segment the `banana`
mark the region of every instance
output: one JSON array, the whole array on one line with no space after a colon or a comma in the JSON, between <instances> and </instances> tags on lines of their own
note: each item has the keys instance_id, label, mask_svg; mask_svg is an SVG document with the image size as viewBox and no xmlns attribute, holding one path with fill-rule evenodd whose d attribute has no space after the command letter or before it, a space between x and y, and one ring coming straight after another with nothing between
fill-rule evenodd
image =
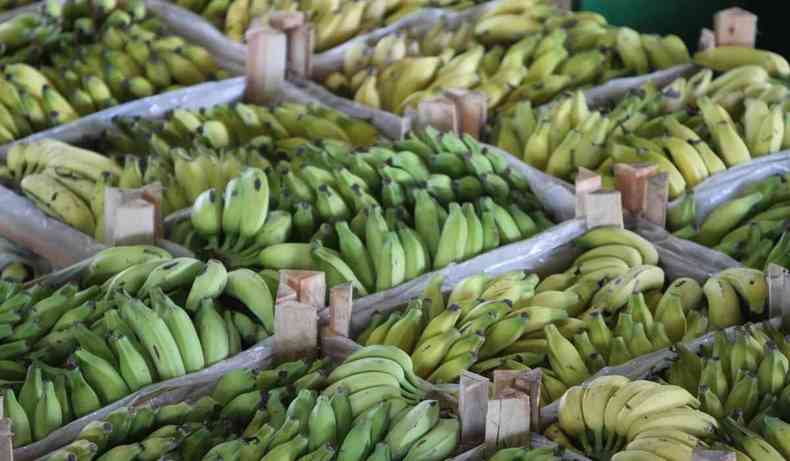
<instances>
[{"instance_id":1,"label":"banana","mask_svg":"<svg viewBox=\"0 0 790 461\"><path fill-rule=\"evenodd\" d=\"M185 306L187 310L194 312L199 306L201 301L205 299L212 299L218 297L225 290L229 278L227 271L222 263L216 260L209 260L204 267L202 272L195 277L189 292Z\"/></svg>"},{"instance_id":2,"label":"banana","mask_svg":"<svg viewBox=\"0 0 790 461\"><path fill-rule=\"evenodd\" d=\"M642 256L643 264L648 265L654 265L658 263L658 254L654 246L640 236L630 231L619 228L602 227L590 231L575 241L576 245L583 249L589 249L605 245L617 244L630 246L638 250Z\"/></svg>"},{"instance_id":3,"label":"banana","mask_svg":"<svg viewBox=\"0 0 790 461\"><path fill-rule=\"evenodd\" d=\"M746 301L749 306L750 311L756 314L760 314L764 312L767 298L767 285L765 277L762 271L745 268L731 268L723 271L718 274L719 277L731 284L738 294Z\"/></svg>"},{"instance_id":4,"label":"banana","mask_svg":"<svg viewBox=\"0 0 790 461\"><path fill-rule=\"evenodd\" d=\"M186 371L176 342L166 324L158 314L137 300L128 297L117 295L116 299L120 306L121 313L142 343L155 365L158 375L164 380L184 375Z\"/></svg>"},{"instance_id":5,"label":"banana","mask_svg":"<svg viewBox=\"0 0 790 461\"><path fill-rule=\"evenodd\" d=\"M238 269L228 273L227 283L223 292L241 301L258 319L269 332L274 332L274 304L271 293L262 278L254 272L247 269Z\"/></svg>"},{"instance_id":6,"label":"banana","mask_svg":"<svg viewBox=\"0 0 790 461\"><path fill-rule=\"evenodd\" d=\"M109 404L129 394L130 390L125 382L113 365L102 358L91 353L85 350L78 350L74 352L74 357L81 370L84 371L86 380L90 383L91 388L96 389L96 393L104 404Z\"/></svg>"},{"instance_id":7,"label":"banana","mask_svg":"<svg viewBox=\"0 0 790 461\"><path fill-rule=\"evenodd\" d=\"M726 47L714 48L699 52L694 55L694 62L718 71L727 71L742 66L756 65L761 67L772 76L785 76L790 75L790 66L784 58L772 52L750 48L733 46L724 46Z\"/></svg>"},{"instance_id":8,"label":"banana","mask_svg":"<svg viewBox=\"0 0 790 461\"><path fill-rule=\"evenodd\" d=\"M109 343L116 355L119 365L119 370L130 391L134 392L154 382L147 364L140 352L136 349L128 337L122 336L120 337L110 337Z\"/></svg>"},{"instance_id":9,"label":"banana","mask_svg":"<svg viewBox=\"0 0 790 461\"><path fill-rule=\"evenodd\" d=\"M7 389L4 393L4 413L11 420L14 431L13 442L15 446L23 446L33 441L33 435L31 423L27 413L17 399L13 389Z\"/></svg>"},{"instance_id":10,"label":"banana","mask_svg":"<svg viewBox=\"0 0 790 461\"><path fill-rule=\"evenodd\" d=\"M205 367L205 364L201 345L198 334L193 323L188 314L184 309L177 305L158 288L151 293L151 300L156 313L160 316L167 326L178 346L179 352L183 360L185 371L189 373L197 371Z\"/></svg>"},{"instance_id":11,"label":"banana","mask_svg":"<svg viewBox=\"0 0 790 461\"><path fill-rule=\"evenodd\" d=\"M167 291L180 287L192 282L197 275L204 269L205 265L200 261L193 258L185 257L175 258L168 262L160 265L153 269L148 276L139 291L138 296L145 296L150 293L153 289L158 288Z\"/></svg>"},{"instance_id":12,"label":"banana","mask_svg":"<svg viewBox=\"0 0 790 461\"><path fill-rule=\"evenodd\" d=\"M548 358L552 368L566 385L575 385L587 378L590 374L584 362L576 349L571 342L564 338L555 325L549 324L544 327L544 333L548 342Z\"/></svg>"},{"instance_id":13,"label":"banana","mask_svg":"<svg viewBox=\"0 0 790 461\"><path fill-rule=\"evenodd\" d=\"M211 365L227 358L230 354L230 340L225 322L214 306L212 300L206 299L201 302L195 317L195 327L197 331L203 354L206 365Z\"/></svg>"},{"instance_id":14,"label":"banana","mask_svg":"<svg viewBox=\"0 0 790 461\"><path fill-rule=\"evenodd\" d=\"M453 453L459 442L460 424L457 418L441 418L429 432L415 442L406 454L404 460L411 461L423 460L428 461L439 461L444 459Z\"/></svg>"},{"instance_id":15,"label":"banana","mask_svg":"<svg viewBox=\"0 0 790 461\"><path fill-rule=\"evenodd\" d=\"M167 259L172 257L167 251L157 247L142 245L137 246L127 246L111 248L103 250L95 255L92 259L85 273L84 277L85 283L89 285L100 284L114 276L135 265L158 259Z\"/></svg>"},{"instance_id":16,"label":"banana","mask_svg":"<svg viewBox=\"0 0 790 461\"><path fill-rule=\"evenodd\" d=\"M614 312L626 304L631 294L637 291L649 290L655 288L660 288L664 283L664 274L663 270L655 266L643 265L630 269L624 274L613 279L594 295L590 305L594 308L604 308L610 312Z\"/></svg>"},{"instance_id":17,"label":"banana","mask_svg":"<svg viewBox=\"0 0 790 461\"><path fill-rule=\"evenodd\" d=\"M93 235L95 231L95 219L90 209L85 202L67 188L48 175L43 174L27 175L20 184L23 192L41 208L46 213L57 218L66 223L89 235Z\"/></svg>"}]
</instances>

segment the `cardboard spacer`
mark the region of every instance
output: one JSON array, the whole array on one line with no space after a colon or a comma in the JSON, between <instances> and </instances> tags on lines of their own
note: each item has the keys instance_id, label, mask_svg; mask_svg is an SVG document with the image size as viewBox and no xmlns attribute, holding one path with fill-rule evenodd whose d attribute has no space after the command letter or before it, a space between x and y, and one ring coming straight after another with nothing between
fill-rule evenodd
<instances>
[{"instance_id":1,"label":"cardboard spacer","mask_svg":"<svg viewBox=\"0 0 790 461\"><path fill-rule=\"evenodd\" d=\"M162 186L158 182L138 189L124 189L108 187L104 190L103 243L113 246L118 245L153 244L158 240L163 238L164 228L162 220L161 207Z\"/></svg>"},{"instance_id":2,"label":"cardboard spacer","mask_svg":"<svg viewBox=\"0 0 790 461\"><path fill-rule=\"evenodd\" d=\"M441 96L421 101L418 105L417 110L416 124L418 129L423 129L430 126L442 132L446 132L459 133L459 120L457 108L454 102L447 97Z\"/></svg>"},{"instance_id":3,"label":"cardboard spacer","mask_svg":"<svg viewBox=\"0 0 790 461\"><path fill-rule=\"evenodd\" d=\"M263 104L275 101L280 96L285 78L288 50L286 33L271 28L260 26L254 26L246 32L247 49L246 64L246 80L245 99L256 104Z\"/></svg>"},{"instance_id":4,"label":"cardboard spacer","mask_svg":"<svg viewBox=\"0 0 790 461\"><path fill-rule=\"evenodd\" d=\"M703 28L700 32L700 36L698 40L698 50L701 51L716 47L716 38L715 33L711 30L707 28Z\"/></svg>"},{"instance_id":5,"label":"cardboard spacer","mask_svg":"<svg viewBox=\"0 0 790 461\"><path fill-rule=\"evenodd\" d=\"M718 46L731 46L754 47L756 42L758 16L748 11L738 7L734 7L717 12L714 16L714 26L716 42Z\"/></svg>"},{"instance_id":6,"label":"cardboard spacer","mask_svg":"<svg viewBox=\"0 0 790 461\"><path fill-rule=\"evenodd\" d=\"M461 374L458 404L458 412L461 423L461 445L467 448L471 448L480 444L485 440L486 430L486 416L488 409L488 403L490 382L487 378L469 371L465 371Z\"/></svg>"},{"instance_id":7,"label":"cardboard spacer","mask_svg":"<svg viewBox=\"0 0 790 461\"><path fill-rule=\"evenodd\" d=\"M776 264L770 264L766 270L766 280L768 287L768 308L770 318L781 318L783 329L790 329L790 270Z\"/></svg>"},{"instance_id":8,"label":"cardboard spacer","mask_svg":"<svg viewBox=\"0 0 790 461\"><path fill-rule=\"evenodd\" d=\"M460 133L466 133L479 140L486 123L487 117L487 98L484 93L465 90L449 90L444 93L455 104Z\"/></svg>"},{"instance_id":9,"label":"cardboard spacer","mask_svg":"<svg viewBox=\"0 0 790 461\"><path fill-rule=\"evenodd\" d=\"M318 346L318 310L323 307L326 293L325 274L321 272L309 271L281 271L275 308L275 327L273 343L274 353L277 358L283 360L291 360L299 358L312 358L317 354Z\"/></svg>"},{"instance_id":10,"label":"cardboard spacer","mask_svg":"<svg viewBox=\"0 0 790 461\"><path fill-rule=\"evenodd\" d=\"M595 172L583 167L579 167L575 182L575 191L576 207L575 216L578 218L585 216L584 197L587 194L598 191L602 189L602 180L601 176Z\"/></svg>"}]
</instances>

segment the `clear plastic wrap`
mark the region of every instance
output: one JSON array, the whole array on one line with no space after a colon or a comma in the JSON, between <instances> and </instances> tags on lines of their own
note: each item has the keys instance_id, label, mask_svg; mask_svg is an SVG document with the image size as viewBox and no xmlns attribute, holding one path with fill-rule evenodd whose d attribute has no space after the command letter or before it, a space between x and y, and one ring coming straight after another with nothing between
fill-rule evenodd
<instances>
[{"instance_id":1,"label":"clear plastic wrap","mask_svg":"<svg viewBox=\"0 0 790 461\"><path fill-rule=\"evenodd\" d=\"M484 445L480 445L450 459L449 461L485 461L489 458L484 457L485 449ZM530 448L534 448L555 447L557 444L539 433L531 433ZM565 450L558 458L567 461L591 461L590 458Z\"/></svg>"},{"instance_id":2,"label":"clear plastic wrap","mask_svg":"<svg viewBox=\"0 0 790 461\"><path fill-rule=\"evenodd\" d=\"M696 224L700 225L708 214L723 203L736 197L740 191L747 185L770 176L790 173L790 151L782 151L755 159L748 163L736 166L707 179L693 189L696 211ZM680 205L681 197L669 204L670 208Z\"/></svg>"},{"instance_id":3,"label":"clear plastic wrap","mask_svg":"<svg viewBox=\"0 0 790 461\"><path fill-rule=\"evenodd\" d=\"M51 271L51 265L48 261L21 247L10 240L0 237L0 271L10 264L18 262L22 263L31 268L35 274L45 274Z\"/></svg>"}]
</instances>

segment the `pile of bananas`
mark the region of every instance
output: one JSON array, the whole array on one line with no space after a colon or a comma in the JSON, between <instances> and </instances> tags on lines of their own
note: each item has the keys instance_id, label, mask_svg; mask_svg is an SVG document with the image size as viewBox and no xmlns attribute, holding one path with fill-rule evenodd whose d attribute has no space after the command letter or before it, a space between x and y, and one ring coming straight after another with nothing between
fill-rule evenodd
<instances>
[{"instance_id":1,"label":"pile of bananas","mask_svg":"<svg viewBox=\"0 0 790 461\"><path fill-rule=\"evenodd\" d=\"M608 185L614 184L612 166L616 163L651 163L669 175L670 197L676 197L716 173L759 157L790 147L790 116L785 101L790 91L784 84L772 82L768 72L760 66L740 66L714 79L712 70L704 69L688 79L679 78L661 91L650 83L626 96L609 111L589 110L583 92L578 92L547 108L534 108L529 101L515 105L499 117L491 136L491 142L521 158L527 163L556 177L572 180L580 167L599 171Z\"/></svg>"},{"instance_id":2,"label":"pile of bananas","mask_svg":"<svg viewBox=\"0 0 790 461\"><path fill-rule=\"evenodd\" d=\"M757 427L766 414L782 414L773 412L790 404L790 379L790 361L790 345L785 337L785 333L770 326L759 324L751 324L737 329L729 334L722 332L716 334L712 343L702 349L702 353L696 354L679 345L677 349L677 358L663 374L663 378L669 383L683 387L698 397L702 403L702 409L716 418L722 418L738 411L740 417L752 427Z\"/></svg>"},{"instance_id":3,"label":"pile of bananas","mask_svg":"<svg viewBox=\"0 0 790 461\"><path fill-rule=\"evenodd\" d=\"M271 291L261 277L246 268L229 272L217 261L201 262L191 258L172 258L162 249L141 246L108 248L94 258L84 277L82 291L69 284L51 293L39 287L19 291L18 286L5 285L1 304L0 377L15 389L20 382L19 400L28 421L34 429L30 437L20 438L19 445L42 438L58 427L115 401L149 384L195 372L231 356L269 336L273 330L273 305ZM58 401L42 398L51 391L57 393Z\"/></svg>"},{"instance_id":4,"label":"pile of bananas","mask_svg":"<svg viewBox=\"0 0 790 461\"><path fill-rule=\"evenodd\" d=\"M429 2L421 1L362 0L351 2L341 2L337 0L311 1L299 0L178 0L174 3L200 14L234 41L242 43L245 39L245 33L254 20L258 19L265 25L275 11L306 12L315 27L315 51L319 52L341 44L348 40L382 26L388 25L408 15L418 11Z\"/></svg>"},{"instance_id":5,"label":"pile of bananas","mask_svg":"<svg viewBox=\"0 0 790 461\"><path fill-rule=\"evenodd\" d=\"M490 457L486 458L489 461L560 461L562 458L562 450L559 446L558 448L506 448L498 450Z\"/></svg>"},{"instance_id":6,"label":"pile of bananas","mask_svg":"<svg viewBox=\"0 0 790 461\"><path fill-rule=\"evenodd\" d=\"M482 147L470 137L460 138L453 134L439 135L434 129L392 144L372 147L366 152L353 154L326 141L316 148L305 149L299 157L266 169L251 168L229 182L223 197L213 188L202 193L193 205L191 220L176 228L170 238L222 258L231 266L261 266L266 269L297 269L326 271L329 286L350 281L361 295L388 289L426 273L470 258L485 251L532 236L552 224L537 209L539 205L523 178L509 168L502 157Z\"/></svg>"},{"instance_id":7,"label":"pile of bananas","mask_svg":"<svg viewBox=\"0 0 790 461\"><path fill-rule=\"evenodd\" d=\"M657 264L659 258L653 245L633 232L617 228L598 228L577 239L574 244L585 250L565 272L551 275L539 282L537 276L515 271L495 277L480 275L468 277L455 286L446 298L441 292L442 278L435 277L419 299L412 300L405 309L388 314L374 313L368 326L357 337L358 343L395 345L411 354L418 375L432 382L454 382L465 369L478 373L488 373L496 369L521 369L543 366L543 400L550 402L560 398L569 387L580 383L605 366L619 365L639 356L699 337L709 331L743 323L745 317L762 315L765 308L767 289L763 272L751 269L736 268L725 270L702 285L690 278L677 278L665 288L664 272Z\"/></svg>"},{"instance_id":8,"label":"pile of bananas","mask_svg":"<svg viewBox=\"0 0 790 461\"><path fill-rule=\"evenodd\" d=\"M316 105L283 104L270 110L261 106L237 103L230 105L224 104L201 110L175 110L163 120L149 120L137 118L117 118L113 120L115 127L106 131L89 146L96 151L79 148L49 139L15 145L9 151L4 165L0 167L0 176L15 184L45 212L101 241L103 229L103 198L105 186L136 188L159 181L164 185L163 210L165 214L190 206L200 193L212 187L222 191L229 180L238 175L245 165L267 168L279 156L293 156L309 142L337 142L339 149L370 145L378 139L378 131L365 121L348 117L332 109Z\"/></svg>"},{"instance_id":9,"label":"pile of bananas","mask_svg":"<svg viewBox=\"0 0 790 461\"><path fill-rule=\"evenodd\" d=\"M790 360L790 346L784 333L767 324L750 324L729 333L719 332L711 343L705 346L698 355L681 346L677 347L677 359L661 376L669 383L680 386L697 396L704 411L722 421L721 434L723 439L732 446L721 446L730 450L740 450L739 459L770 460L782 460L790 455L790 447L787 436L790 425L784 421L790 408Z\"/></svg>"},{"instance_id":10,"label":"pile of bananas","mask_svg":"<svg viewBox=\"0 0 790 461\"><path fill-rule=\"evenodd\" d=\"M211 394L191 403L184 402L159 408L143 407L118 410L105 420L90 423L73 443L45 458L49 461L69 459L68 454L80 455L79 460L184 459L259 461L292 460L315 461L387 461L391 460L442 461L455 451L460 433L460 425L455 417L440 418L438 401L417 399L406 388L417 388L409 380L413 373L407 356L395 348L373 347L358 351L330 373L324 360L311 363L302 361L290 362L258 372L242 369L233 370L220 379Z\"/></svg>"},{"instance_id":11,"label":"pile of bananas","mask_svg":"<svg viewBox=\"0 0 790 461\"><path fill-rule=\"evenodd\" d=\"M714 436L719 424L715 418L697 409L701 404L694 396L682 387L643 380L632 381L622 376L603 376L583 386L573 386L563 396L559 404L559 422L546 434L559 443L580 451L596 460L631 461L691 460L693 447Z\"/></svg>"},{"instance_id":12,"label":"pile of bananas","mask_svg":"<svg viewBox=\"0 0 790 461\"><path fill-rule=\"evenodd\" d=\"M788 442L790 438L790 424L777 417L767 416L763 418L759 427L752 429L746 427L740 422L729 416L722 420L720 431L722 437L727 443L716 442L713 446L717 449L735 452L738 459L746 461L782 461L790 458L790 446Z\"/></svg>"},{"instance_id":13,"label":"pile of bananas","mask_svg":"<svg viewBox=\"0 0 790 461\"><path fill-rule=\"evenodd\" d=\"M174 35L169 35L158 18L148 17L143 0L118 3L114 0L71 0L61 5L58 0L49 0L41 13L23 13L0 25L0 47L6 51L0 54L0 62L3 66L0 87L0 143L6 143L44 129L72 121L80 117L129 100L141 98L214 79L226 78L227 73L218 67L213 57L203 48Z\"/></svg>"},{"instance_id":14,"label":"pile of bananas","mask_svg":"<svg viewBox=\"0 0 790 461\"><path fill-rule=\"evenodd\" d=\"M489 110L527 99L535 103L547 102L564 90L604 82L617 77L646 74L652 69L662 69L691 62L685 44L676 36L641 35L630 28L609 26L601 15L589 12L565 12L552 5L538 1L508 0L497 4L475 20L462 22L454 31L443 21L439 21L428 31L391 34L372 46L360 42L346 52L342 70L327 75L323 84L331 90L366 105L401 114L421 101L449 89L470 89L487 95Z\"/></svg>"},{"instance_id":15,"label":"pile of bananas","mask_svg":"<svg viewBox=\"0 0 790 461\"><path fill-rule=\"evenodd\" d=\"M615 305L627 300L628 307L608 320L603 312L593 309L579 316L584 320L574 335L563 335L552 325L545 327L550 368L544 369L543 396L549 401L557 400L571 386L580 383L605 366L619 365L639 356L699 337L710 331L740 324L750 316L758 317L764 314L767 297L767 285L762 271L743 268L731 268L711 277L702 286L693 279L681 278L674 280L662 294L661 289L650 289L646 287L643 293L628 294L622 290L623 275L614 279L606 284L613 289L602 306ZM650 280L636 280L636 286L641 289L641 283Z\"/></svg>"},{"instance_id":16,"label":"pile of bananas","mask_svg":"<svg viewBox=\"0 0 790 461\"><path fill-rule=\"evenodd\" d=\"M76 455L78 460L157 459L167 454L174 456L180 453L184 459L200 459L213 447L230 438L238 439L241 429L245 438L251 439L266 420L268 410L271 414L271 420L282 423L286 417L286 406L300 392L316 388L321 381L315 377L326 378L325 361L307 362L300 360L261 370L236 369L229 372L220 379L211 393L193 401L161 406L147 405L121 408L108 415L106 419L91 422L83 428L75 441L42 459L53 461L68 459L69 454ZM251 402L256 396L259 400L265 393L269 398L259 409ZM246 461L253 443L249 448L241 449Z\"/></svg>"},{"instance_id":17,"label":"pile of bananas","mask_svg":"<svg viewBox=\"0 0 790 461\"><path fill-rule=\"evenodd\" d=\"M668 226L676 236L692 240L720 251L742 262L747 267L763 269L770 264L777 264L790 268L790 234L787 230L785 221L790 218L790 188L787 176L772 176L749 185L740 192L739 196L724 203L712 211L705 218L698 230L694 225L696 216L694 196L690 194L674 209L669 212Z\"/></svg>"},{"instance_id":18,"label":"pile of bananas","mask_svg":"<svg viewBox=\"0 0 790 461\"><path fill-rule=\"evenodd\" d=\"M435 383L453 383L467 369L477 373L483 373L498 368L522 369L542 363L546 355L539 352L507 350L520 338L541 331L545 324L568 319L565 309L533 306L519 301L531 299L538 280L537 276L518 271L504 274L495 278L483 275L468 277L453 289L446 301L441 292L443 277L436 276L425 289L424 298L412 301L403 313L396 311L388 315L374 314L370 324L357 338L358 342L367 345L377 344L394 345L410 354L417 375Z\"/></svg>"}]
</instances>

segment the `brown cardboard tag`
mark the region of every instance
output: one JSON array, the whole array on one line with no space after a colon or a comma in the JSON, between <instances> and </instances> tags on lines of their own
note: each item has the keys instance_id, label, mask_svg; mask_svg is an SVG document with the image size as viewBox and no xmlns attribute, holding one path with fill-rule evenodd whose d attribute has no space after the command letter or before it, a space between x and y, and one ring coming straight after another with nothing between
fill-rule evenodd
<instances>
[{"instance_id":1,"label":"brown cardboard tag","mask_svg":"<svg viewBox=\"0 0 790 461\"><path fill-rule=\"evenodd\" d=\"M329 314L330 323L329 324L329 333L335 335L346 337L350 337L350 326L353 302L353 288L350 282L331 288L330 291Z\"/></svg>"},{"instance_id":2,"label":"brown cardboard tag","mask_svg":"<svg viewBox=\"0 0 790 461\"><path fill-rule=\"evenodd\" d=\"M105 189L103 227L104 244L111 245L153 244L163 236L163 227L161 212L161 200L162 188L159 182L139 189L123 189L109 187Z\"/></svg>"},{"instance_id":3,"label":"brown cardboard tag","mask_svg":"<svg viewBox=\"0 0 790 461\"><path fill-rule=\"evenodd\" d=\"M758 16L742 8L734 7L720 11L714 15L714 25L716 42L718 46L733 46L754 47L756 42L757 26Z\"/></svg>"},{"instance_id":4,"label":"brown cardboard tag","mask_svg":"<svg viewBox=\"0 0 790 461\"><path fill-rule=\"evenodd\" d=\"M457 108L453 101L446 97L438 97L427 100L421 101L418 106L417 111L417 120L419 129L431 126L442 132L449 132L458 133L459 127Z\"/></svg>"},{"instance_id":5,"label":"brown cardboard tag","mask_svg":"<svg viewBox=\"0 0 790 461\"><path fill-rule=\"evenodd\" d=\"M272 14L269 23L271 27L286 34L287 48L286 69L289 75L295 77L305 79L310 78L312 67L312 60L314 36L314 29L312 25L307 22L305 13L288 11L277 11Z\"/></svg>"},{"instance_id":6,"label":"brown cardboard tag","mask_svg":"<svg viewBox=\"0 0 790 461\"><path fill-rule=\"evenodd\" d=\"M598 191L584 195L584 207L586 223L589 229L604 226L614 226L623 227L623 213L621 195L620 191L605 192L607 191Z\"/></svg>"},{"instance_id":7,"label":"brown cardboard tag","mask_svg":"<svg viewBox=\"0 0 790 461\"><path fill-rule=\"evenodd\" d=\"M642 213L645 219L661 227L666 227L666 217L669 195L669 190L668 173L659 173L648 178L646 201L646 206Z\"/></svg>"},{"instance_id":8,"label":"brown cardboard tag","mask_svg":"<svg viewBox=\"0 0 790 461\"><path fill-rule=\"evenodd\" d=\"M524 398L512 398L493 400L489 401L486 422L485 442L487 455L491 455L500 448L513 447L528 447L530 443L530 405L529 398L525 396Z\"/></svg>"},{"instance_id":9,"label":"brown cardboard tag","mask_svg":"<svg viewBox=\"0 0 790 461\"><path fill-rule=\"evenodd\" d=\"M316 356L318 347L318 316L316 306L290 301L275 305L275 330L273 343L275 356L282 360L293 360L303 358L312 358Z\"/></svg>"},{"instance_id":10,"label":"brown cardboard tag","mask_svg":"<svg viewBox=\"0 0 790 461\"><path fill-rule=\"evenodd\" d=\"M11 418L4 418L4 397L0 394L0 460L13 461L13 436Z\"/></svg>"},{"instance_id":11,"label":"brown cardboard tag","mask_svg":"<svg viewBox=\"0 0 790 461\"><path fill-rule=\"evenodd\" d=\"M494 396L499 399L506 398L510 398L515 395L524 394L530 398L530 408L531 430L534 432L540 432L540 389L542 378L542 373L539 368L532 370L494 370Z\"/></svg>"},{"instance_id":12,"label":"brown cardboard tag","mask_svg":"<svg viewBox=\"0 0 790 461\"><path fill-rule=\"evenodd\" d=\"M465 447L472 447L478 445L485 439L486 429L486 416L488 409L488 402L490 381L486 378L477 374L468 371L464 371L460 379L460 384L458 406L458 410L461 422L461 444Z\"/></svg>"},{"instance_id":13,"label":"brown cardboard tag","mask_svg":"<svg viewBox=\"0 0 790 461\"><path fill-rule=\"evenodd\" d=\"M247 48L246 73L247 78L245 96L248 101L257 104L269 103L278 99L284 82L287 62L287 42L285 33L271 28L258 26L250 29L246 32Z\"/></svg>"},{"instance_id":14,"label":"brown cardboard tag","mask_svg":"<svg viewBox=\"0 0 790 461\"><path fill-rule=\"evenodd\" d=\"M716 38L715 33L711 30L707 28L702 28L700 34L698 42L698 50L701 51L716 47Z\"/></svg>"},{"instance_id":15,"label":"brown cardboard tag","mask_svg":"<svg viewBox=\"0 0 790 461\"><path fill-rule=\"evenodd\" d=\"M766 271L766 275L768 287L768 294L769 314L770 318L782 318L783 329L790 329L790 271L781 266L774 264L770 264Z\"/></svg>"},{"instance_id":16,"label":"brown cardboard tag","mask_svg":"<svg viewBox=\"0 0 790 461\"><path fill-rule=\"evenodd\" d=\"M279 291L282 286L284 299L290 299L294 296L291 292L295 293L295 300L301 303L312 305L317 308L321 308L325 305L326 295L326 290L325 273L317 271L293 270L280 270L280 281L278 287L278 301L280 300ZM291 291L287 291L289 287Z\"/></svg>"},{"instance_id":17,"label":"brown cardboard tag","mask_svg":"<svg viewBox=\"0 0 790 461\"><path fill-rule=\"evenodd\" d=\"M580 167L575 180L576 215L577 218L585 216L584 201L584 197L586 194L598 191L602 188L602 179L600 175L595 172L583 167Z\"/></svg>"},{"instance_id":18,"label":"brown cardboard tag","mask_svg":"<svg viewBox=\"0 0 790 461\"><path fill-rule=\"evenodd\" d=\"M483 93L464 90L448 90L445 93L449 99L453 101L456 106L456 112L458 119L458 127L461 133L465 133L479 139L487 119L487 98Z\"/></svg>"},{"instance_id":19,"label":"brown cardboard tag","mask_svg":"<svg viewBox=\"0 0 790 461\"><path fill-rule=\"evenodd\" d=\"M614 168L616 188L622 193L623 203L623 208L628 211L635 214L639 214L645 209L647 197L647 184L648 178L657 172L656 166L652 164L642 163L635 164L615 164Z\"/></svg>"},{"instance_id":20,"label":"brown cardboard tag","mask_svg":"<svg viewBox=\"0 0 790 461\"><path fill-rule=\"evenodd\" d=\"M282 270L280 274L275 312L274 353L278 358L287 360L306 357L312 358L317 354L318 346L318 310L324 306L326 292L325 273L314 271Z\"/></svg>"}]
</instances>

